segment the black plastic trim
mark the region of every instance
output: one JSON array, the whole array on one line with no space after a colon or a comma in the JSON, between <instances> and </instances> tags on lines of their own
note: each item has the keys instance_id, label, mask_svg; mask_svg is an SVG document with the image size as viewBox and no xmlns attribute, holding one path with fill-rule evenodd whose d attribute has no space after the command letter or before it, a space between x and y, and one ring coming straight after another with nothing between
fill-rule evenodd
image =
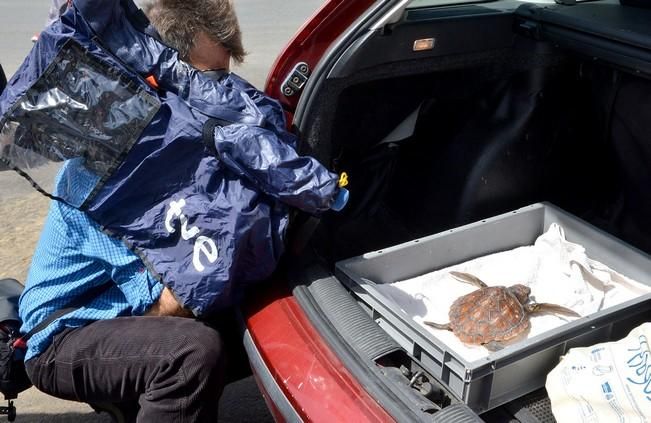
<instances>
[{"instance_id":1,"label":"black plastic trim","mask_svg":"<svg viewBox=\"0 0 651 423\"><path fill-rule=\"evenodd\" d=\"M313 94L319 91L323 82L327 77L331 69L337 61L343 51L367 30L367 24L375 18L383 16L399 1L377 0L377 2L370 8L368 12L359 18L339 37L322 57L313 71L307 83L299 100L294 116L294 123L298 128L300 133L304 131L307 122L305 117L310 115L310 110L315 104L319 103L319 96Z\"/></svg>"},{"instance_id":2,"label":"black plastic trim","mask_svg":"<svg viewBox=\"0 0 651 423\"><path fill-rule=\"evenodd\" d=\"M508 48L513 45L515 35L512 30L514 17L512 12L488 9L481 14L464 14L466 8L473 11L475 7L457 7L448 15L433 20L410 20L393 25L387 34L377 32L362 40L361 44L355 45L344 53L343 57L332 70L328 77L347 77L363 69L412 60L421 60L431 58ZM421 38L433 38L433 48L428 51L413 51L413 42ZM451 15L458 12L458 16Z\"/></svg>"},{"instance_id":3,"label":"black plastic trim","mask_svg":"<svg viewBox=\"0 0 651 423\"><path fill-rule=\"evenodd\" d=\"M363 356L373 361L377 360L387 355L403 349L387 333L380 328L348 293L335 277L329 277L313 281L309 287L310 292L321 309L327 312L328 317L335 327L339 334Z\"/></svg>"},{"instance_id":4,"label":"black plastic trim","mask_svg":"<svg viewBox=\"0 0 651 423\"><path fill-rule=\"evenodd\" d=\"M435 415L432 420L433 423L481 423L485 422L464 403L458 403L445 408Z\"/></svg>"},{"instance_id":5,"label":"black plastic trim","mask_svg":"<svg viewBox=\"0 0 651 423\"><path fill-rule=\"evenodd\" d=\"M581 4L571 7L556 5L539 5L528 3L522 5L515 12L517 16L534 19L541 22L570 29L599 38L610 40L629 45L648 49L651 45L651 10L621 6L616 0L603 0L601 1Z\"/></svg>"},{"instance_id":6,"label":"black plastic trim","mask_svg":"<svg viewBox=\"0 0 651 423\"><path fill-rule=\"evenodd\" d=\"M523 4L515 12L517 22L516 31L537 39L551 42L560 47L593 60L597 59L639 73L651 75L651 27L649 23L651 16L651 10L638 9L622 6L612 0L571 6Z\"/></svg>"},{"instance_id":7,"label":"black plastic trim","mask_svg":"<svg viewBox=\"0 0 651 423\"><path fill-rule=\"evenodd\" d=\"M295 298L317 331L345 366L372 397L396 420L408 422L427 421L407 407L408 405L379 380L373 368L373 363L369 360L364 360L357 354L352 346L346 342L337 332L330 321L326 318L306 286L297 286L293 292Z\"/></svg>"},{"instance_id":8,"label":"black plastic trim","mask_svg":"<svg viewBox=\"0 0 651 423\"><path fill-rule=\"evenodd\" d=\"M632 70L636 73L643 73L651 76L651 50L638 47L633 45L598 37L594 35L578 32L573 30L552 25L543 25L540 32L543 39L552 42L561 47L569 49L582 56L600 60Z\"/></svg>"}]
</instances>

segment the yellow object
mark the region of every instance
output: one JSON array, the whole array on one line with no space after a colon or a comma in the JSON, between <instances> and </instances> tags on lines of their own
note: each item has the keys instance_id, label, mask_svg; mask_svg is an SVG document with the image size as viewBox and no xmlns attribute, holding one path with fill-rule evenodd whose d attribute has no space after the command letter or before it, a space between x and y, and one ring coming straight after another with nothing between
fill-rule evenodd
<instances>
[{"instance_id":1,"label":"yellow object","mask_svg":"<svg viewBox=\"0 0 651 423\"><path fill-rule=\"evenodd\" d=\"M346 187L348 184L348 176L346 172L342 172L340 175L340 176L338 184L340 188Z\"/></svg>"}]
</instances>

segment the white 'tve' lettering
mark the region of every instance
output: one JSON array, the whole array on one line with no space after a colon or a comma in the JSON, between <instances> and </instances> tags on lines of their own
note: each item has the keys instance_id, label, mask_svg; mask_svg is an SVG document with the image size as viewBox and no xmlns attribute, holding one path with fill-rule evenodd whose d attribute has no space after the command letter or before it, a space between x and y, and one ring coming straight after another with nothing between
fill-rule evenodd
<instances>
[{"instance_id":1,"label":"white 'tve' lettering","mask_svg":"<svg viewBox=\"0 0 651 423\"><path fill-rule=\"evenodd\" d=\"M203 253L209 262L213 263L217 260L218 256L218 251L216 246L212 239L204 236L199 236L195 242L194 246L193 259L193 265L197 271L201 272L205 269L204 265L200 262L200 253Z\"/></svg>"},{"instance_id":2,"label":"white 'tve' lettering","mask_svg":"<svg viewBox=\"0 0 651 423\"><path fill-rule=\"evenodd\" d=\"M165 226L168 233L174 233L175 229L172 224L172 220L176 217L182 216L182 209L186 203L184 199L182 199L178 201L171 201L167 213L166 212Z\"/></svg>"},{"instance_id":3,"label":"white 'tve' lettering","mask_svg":"<svg viewBox=\"0 0 651 423\"><path fill-rule=\"evenodd\" d=\"M165 219L165 227L169 234L176 232L173 222L177 217L181 224L181 237L185 240L189 240L196 237L200 233L200 229L194 225L188 229L188 219L183 213L183 208L187 204L183 198L177 201L171 201ZM204 236L199 236L194 243L193 254L193 265L198 272L204 271L205 267L201 261L201 255L205 256L209 263L214 263L218 257L218 250L216 244L211 238Z\"/></svg>"},{"instance_id":4,"label":"white 'tve' lettering","mask_svg":"<svg viewBox=\"0 0 651 423\"><path fill-rule=\"evenodd\" d=\"M170 207L166 215L165 224L166 228L169 233L174 233L175 229L172 222L175 217L178 217L181 223L181 235L184 240L188 240L198 235L200 231L196 226L187 229L188 221L187 217L182 212L182 208L187 204L183 198L178 201L173 201L170 203Z\"/></svg>"}]
</instances>

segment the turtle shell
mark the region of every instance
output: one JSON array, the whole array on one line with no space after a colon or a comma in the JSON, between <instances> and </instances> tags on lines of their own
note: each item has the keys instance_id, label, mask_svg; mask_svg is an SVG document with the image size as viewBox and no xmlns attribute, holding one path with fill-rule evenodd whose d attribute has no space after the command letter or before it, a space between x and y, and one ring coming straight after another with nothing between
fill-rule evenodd
<instances>
[{"instance_id":1,"label":"turtle shell","mask_svg":"<svg viewBox=\"0 0 651 423\"><path fill-rule=\"evenodd\" d=\"M450 327L453 332L462 342L470 344L485 344L491 342L509 341L527 332L530 327L529 317L522 304L508 288L503 286L494 286L479 289L456 299L449 310Z\"/></svg>"}]
</instances>

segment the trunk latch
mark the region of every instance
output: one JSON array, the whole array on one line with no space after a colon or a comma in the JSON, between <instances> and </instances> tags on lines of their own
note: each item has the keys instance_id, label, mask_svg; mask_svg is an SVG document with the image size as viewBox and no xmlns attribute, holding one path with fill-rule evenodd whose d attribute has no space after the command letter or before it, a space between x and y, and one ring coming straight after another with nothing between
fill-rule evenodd
<instances>
[{"instance_id":1,"label":"trunk latch","mask_svg":"<svg viewBox=\"0 0 651 423\"><path fill-rule=\"evenodd\" d=\"M296 64L292 72L288 76L285 80L282 85L282 93L287 97L293 96L302 90L309 77L309 67L306 62L301 62Z\"/></svg>"}]
</instances>

